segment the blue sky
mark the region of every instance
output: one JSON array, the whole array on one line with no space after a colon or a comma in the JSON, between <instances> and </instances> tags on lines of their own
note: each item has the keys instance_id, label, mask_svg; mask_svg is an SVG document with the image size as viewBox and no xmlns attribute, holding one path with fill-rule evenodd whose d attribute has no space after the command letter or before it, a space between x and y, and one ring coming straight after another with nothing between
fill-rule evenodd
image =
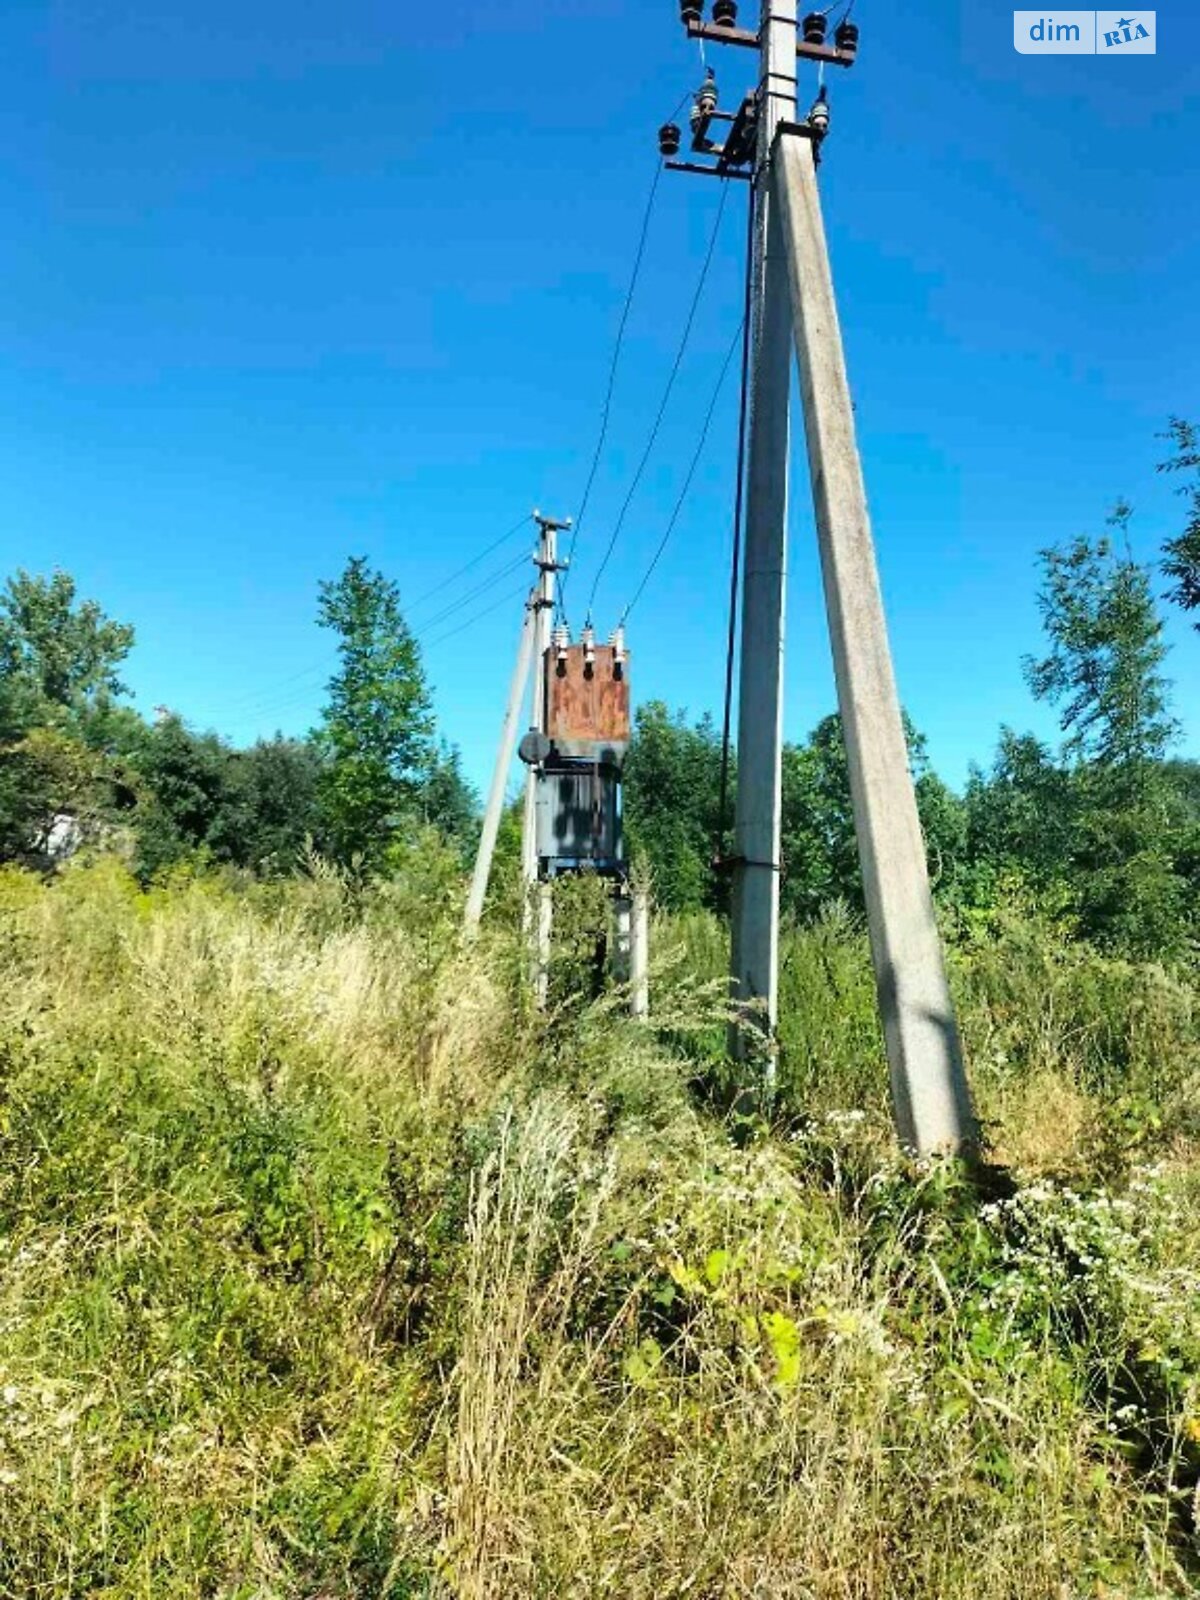
<instances>
[{"instance_id":1,"label":"blue sky","mask_svg":"<svg viewBox=\"0 0 1200 1600\"><path fill-rule=\"evenodd\" d=\"M314 622L316 583L362 552L398 580L425 645L440 721L478 782L490 764L519 618L518 536L456 588L440 581L534 506L565 516L578 508L660 123L701 75L670 0L388 7L376 0L118 5L112 0L10 0L0 21L0 339L0 555L3 569L63 567L139 636L127 675L143 711L162 703L237 740L312 725L332 650ZM1168 414L1200 415L1200 188L1200 20L1189 0L1159 7L1159 55L1120 60L1017 55L1009 10L982 0L904 8L859 0L860 65L831 83L833 124L821 180L901 693L946 778L961 783L971 758L988 759L1001 721L1052 732L1053 716L1029 701L1019 660L1039 647L1035 562L1040 547L1101 526L1118 495L1133 500L1135 549L1149 559L1183 512L1153 468ZM730 383L683 518L631 625L635 695L714 712L721 698L736 395ZM720 195L716 183L667 176L661 187L613 407L609 443L579 546L572 612L586 593L659 399ZM607 628L631 595L660 536L738 316L745 196L733 193L672 410L598 596L596 622ZM796 448L785 726L800 738L834 703L803 454ZM1188 751L1200 755L1200 637L1173 618L1171 668ZM752 56L727 50L714 59L727 102L750 86ZM437 613L478 582L478 599L441 623Z\"/></svg>"}]
</instances>

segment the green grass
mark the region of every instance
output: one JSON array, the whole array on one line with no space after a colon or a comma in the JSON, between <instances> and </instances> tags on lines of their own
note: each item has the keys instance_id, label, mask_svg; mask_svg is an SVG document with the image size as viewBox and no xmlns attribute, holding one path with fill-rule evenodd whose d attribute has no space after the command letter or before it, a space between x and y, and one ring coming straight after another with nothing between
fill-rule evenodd
<instances>
[{"instance_id":1,"label":"green grass","mask_svg":"<svg viewBox=\"0 0 1200 1600\"><path fill-rule=\"evenodd\" d=\"M1200 1473L1200 1168L1197 994L1185 974L1113 961L1051 939L1028 907L955 935L954 979L982 1114L1014 1189L981 1197L952 1166L905 1164L892 1149L865 943L844 914L786 938L780 1101L772 1128L724 1124L722 934L708 918L656 927L655 1021L641 1028L589 993L586 889L565 912L550 1015L530 1012L514 939L494 928L468 948L457 935L457 877L433 859L387 888L359 891L330 874L274 888L191 878L142 894L117 865L102 862L45 885L14 872L0 879L0 1596L319 1600L738 1597L815 1600L879 1597L1144 1597L1197 1592L1196 1486Z\"/></svg>"}]
</instances>

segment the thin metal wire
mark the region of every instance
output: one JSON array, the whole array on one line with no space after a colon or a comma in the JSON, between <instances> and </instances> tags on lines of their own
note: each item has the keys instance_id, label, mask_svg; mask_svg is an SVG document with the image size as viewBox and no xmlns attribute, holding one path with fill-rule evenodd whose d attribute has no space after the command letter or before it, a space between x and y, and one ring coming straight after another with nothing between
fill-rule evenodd
<instances>
[{"instance_id":1,"label":"thin metal wire","mask_svg":"<svg viewBox=\"0 0 1200 1600\"><path fill-rule=\"evenodd\" d=\"M629 510L649 461L689 344L698 308L715 253L729 192L728 179L721 183L721 195L708 246L670 373L643 452L619 512L603 556L593 580L587 607L590 616L600 582L612 556Z\"/></svg>"},{"instance_id":2,"label":"thin metal wire","mask_svg":"<svg viewBox=\"0 0 1200 1600\"><path fill-rule=\"evenodd\" d=\"M420 628L422 632L432 630L448 619L493 585L529 563L530 557L528 552L524 552L501 568L493 572L479 583L465 592L433 616L421 621Z\"/></svg>"},{"instance_id":3,"label":"thin metal wire","mask_svg":"<svg viewBox=\"0 0 1200 1600\"><path fill-rule=\"evenodd\" d=\"M661 159L656 165L642 220L633 267L616 336L601 413L598 435L578 513L575 517L565 570L558 585L557 608L565 620L565 595L579 537L606 442L616 379L626 331L641 270L653 211L664 167ZM667 121L673 122L682 111L691 96L686 93Z\"/></svg>"},{"instance_id":4,"label":"thin metal wire","mask_svg":"<svg viewBox=\"0 0 1200 1600\"><path fill-rule=\"evenodd\" d=\"M220 703L222 715L257 716L274 709L277 704L285 706L305 698L310 691L307 687L297 695L290 692L290 687L331 669L328 662L320 662L303 668L276 681L272 686L244 692ZM473 569L490 554L516 535L531 519L526 513L521 519L496 539L482 548L467 562L406 606L406 611L410 613ZM421 625L431 629L451 614L459 604L468 602L479 590L473 590L445 610ZM507 575L514 566L493 575L482 587Z\"/></svg>"},{"instance_id":5,"label":"thin metal wire","mask_svg":"<svg viewBox=\"0 0 1200 1600\"><path fill-rule=\"evenodd\" d=\"M515 592L507 592L501 597L475 613L457 626L431 639L416 635L420 642L427 648L435 647L462 633L471 627L479 620L503 606L512 604L516 599L529 593L528 585L524 585Z\"/></svg>"},{"instance_id":6,"label":"thin metal wire","mask_svg":"<svg viewBox=\"0 0 1200 1600\"><path fill-rule=\"evenodd\" d=\"M527 512L508 530L445 578L407 604L409 610L415 609L465 575L530 523L531 517Z\"/></svg>"},{"instance_id":7,"label":"thin metal wire","mask_svg":"<svg viewBox=\"0 0 1200 1600\"><path fill-rule=\"evenodd\" d=\"M671 537L683 508L704 449L724 383L735 354L743 339L743 327L739 325L722 364L704 419L695 449L673 510L654 554L636 590L620 616L620 624L624 624L640 598L654 573Z\"/></svg>"}]
</instances>

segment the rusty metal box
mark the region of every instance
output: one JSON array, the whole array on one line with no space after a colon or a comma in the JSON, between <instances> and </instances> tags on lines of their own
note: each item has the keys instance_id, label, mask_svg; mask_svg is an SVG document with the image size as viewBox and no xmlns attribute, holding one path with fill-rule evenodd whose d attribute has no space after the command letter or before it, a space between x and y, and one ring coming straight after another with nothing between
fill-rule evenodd
<instances>
[{"instance_id":1,"label":"rusty metal box","mask_svg":"<svg viewBox=\"0 0 1200 1600\"><path fill-rule=\"evenodd\" d=\"M613 645L595 645L589 664L583 644L548 650L544 664L546 679L547 733L561 755L602 761L606 758L619 765L630 737L630 698L627 654L619 662Z\"/></svg>"}]
</instances>

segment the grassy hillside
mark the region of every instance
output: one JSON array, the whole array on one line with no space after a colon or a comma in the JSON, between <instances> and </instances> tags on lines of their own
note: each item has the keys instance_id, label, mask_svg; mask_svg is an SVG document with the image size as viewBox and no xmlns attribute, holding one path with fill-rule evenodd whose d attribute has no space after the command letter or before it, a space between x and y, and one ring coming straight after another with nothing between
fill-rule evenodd
<instances>
[{"instance_id":1,"label":"grassy hillside","mask_svg":"<svg viewBox=\"0 0 1200 1600\"><path fill-rule=\"evenodd\" d=\"M780 1103L771 1128L723 1118L733 1088L720 1067L722 934L702 917L656 928L656 1021L640 1028L587 994L587 943L565 938L548 1017L528 1011L514 942L495 931L470 950L459 942L453 866L434 855L399 884L361 893L332 876L252 889L203 878L144 893L115 864L72 870L51 886L12 871L0 887L0 1596L317 1600L515 1597L1060 1600L1197 1593L1196 1483L1200 1474L1200 1011L1186 980L1052 941L1029 906L955 932L955 980L983 1116L1014 1181L978 1194L954 1168L904 1164L891 1145L862 935L835 913L787 943ZM583 893L562 923L587 919Z\"/></svg>"}]
</instances>

